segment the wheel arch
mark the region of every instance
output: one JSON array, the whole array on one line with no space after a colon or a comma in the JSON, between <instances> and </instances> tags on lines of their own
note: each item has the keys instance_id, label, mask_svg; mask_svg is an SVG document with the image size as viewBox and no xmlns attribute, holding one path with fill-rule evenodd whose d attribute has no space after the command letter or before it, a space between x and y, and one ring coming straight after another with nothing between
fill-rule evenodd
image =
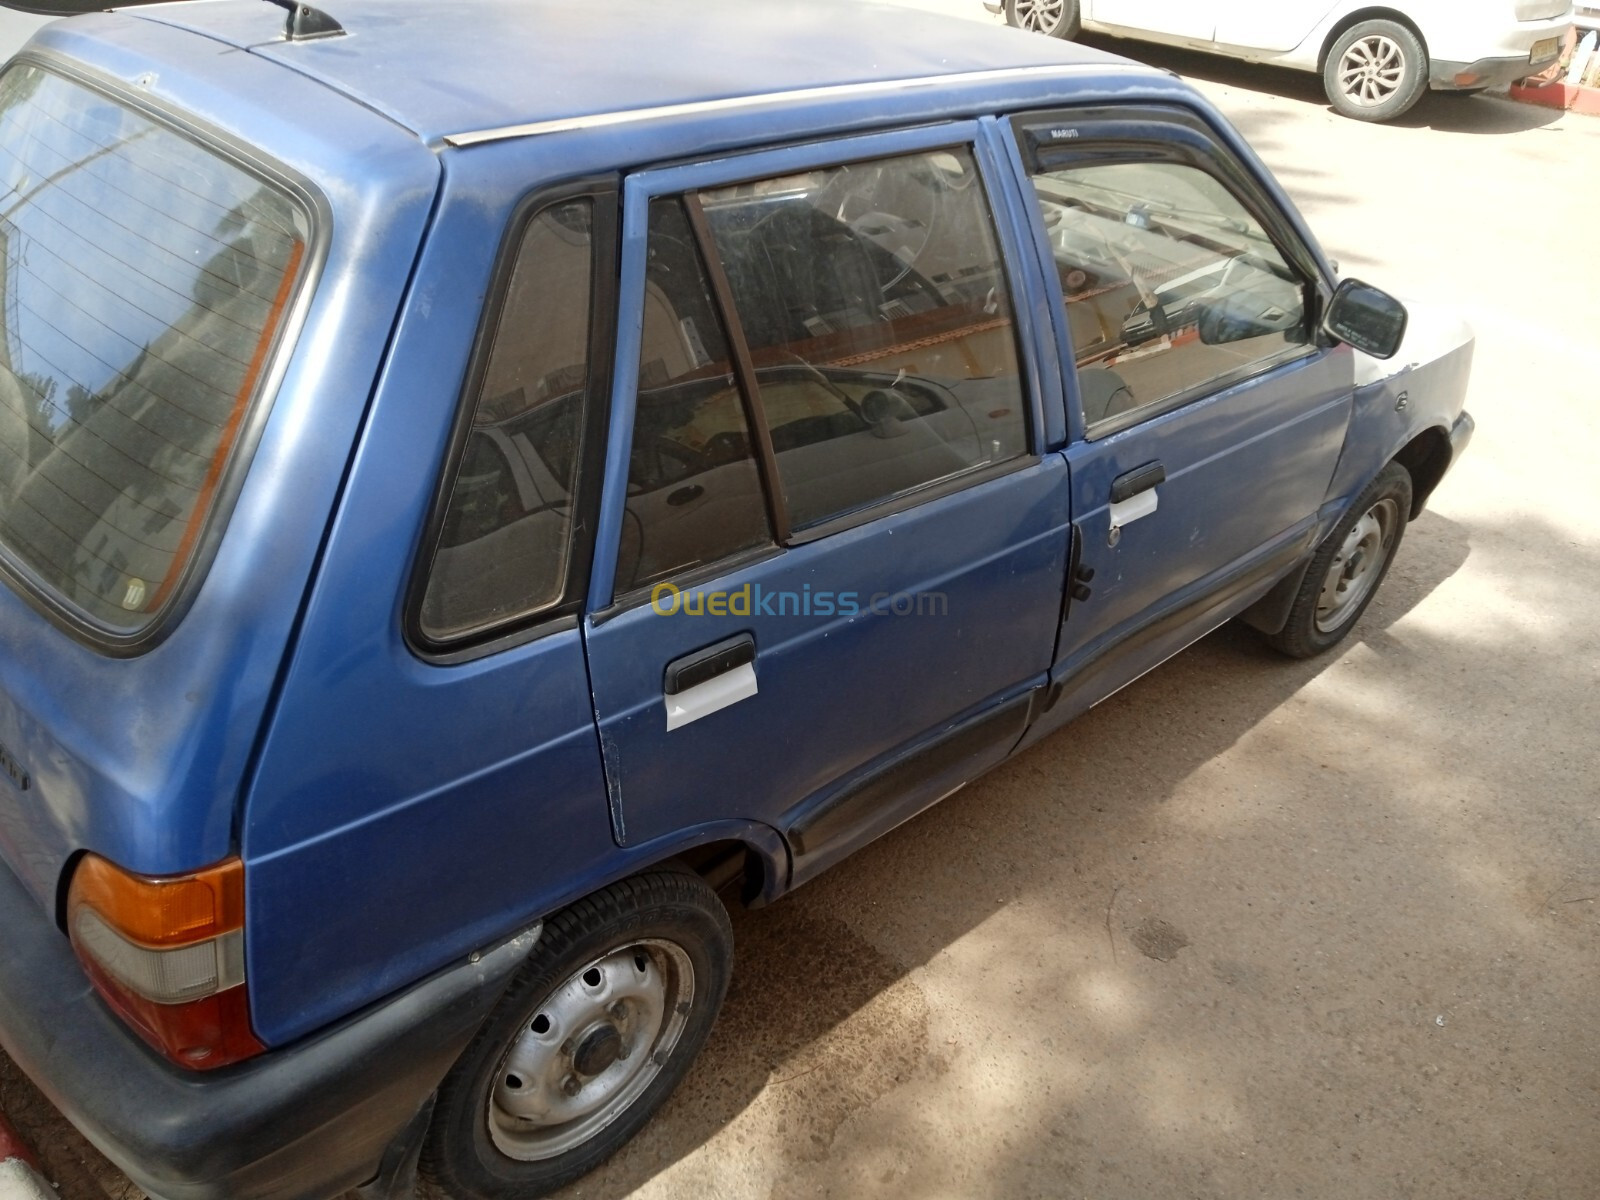
<instances>
[{"instance_id":1,"label":"wheel arch","mask_svg":"<svg viewBox=\"0 0 1600 1200\"><path fill-rule=\"evenodd\" d=\"M785 888L788 872L787 852L779 862L770 845L761 845L754 839L726 837L694 845L677 853L657 864L676 863L696 873L721 895L735 895L745 907L761 907L775 899Z\"/></svg>"},{"instance_id":2,"label":"wheel arch","mask_svg":"<svg viewBox=\"0 0 1600 1200\"><path fill-rule=\"evenodd\" d=\"M1324 71L1333 47L1339 38L1355 26L1370 20L1388 20L1403 26L1415 35L1422 46L1426 60L1431 54L1426 35L1416 21L1400 10L1381 6L1370 6L1357 9L1343 16L1330 27L1319 50L1316 69L1320 73Z\"/></svg>"},{"instance_id":3,"label":"wheel arch","mask_svg":"<svg viewBox=\"0 0 1600 1200\"><path fill-rule=\"evenodd\" d=\"M1411 476L1413 485L1413 501L1408 520L1414 520L1421 515L1430 496L1443 479L1451 464L1453 455L1448 431L1434 425L1418 434L1395 454L1392 460L1405 468Z\"/></svg>"}]
</instances>

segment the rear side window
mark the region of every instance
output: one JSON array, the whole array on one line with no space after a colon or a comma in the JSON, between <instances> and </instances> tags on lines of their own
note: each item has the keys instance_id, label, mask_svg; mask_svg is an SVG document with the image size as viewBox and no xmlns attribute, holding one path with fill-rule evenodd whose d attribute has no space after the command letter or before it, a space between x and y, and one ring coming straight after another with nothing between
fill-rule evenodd
<instances>
[{"instance_id":1,"label":"rear side window","mask_svg":"<svg viewBox=\"0 0 1600 1200\"><path fill-rule=\"evenodd\" d=\"M285 190L172 127L37 66L21 64L0 76L0 541L11 567L116 635L136 634L151 624L172 596L198 546L262 380L305 258L309 218Z\"/></svg>"},{"instance_id":2,"label":"rear side window","mask_svg":"<svg viewBox=\"0 0 1600 1200\"><path fill-rule=\"evenodd\" d=\"M572 561L575 495L584 427L592 302L594 200L585 198L560 203L539 212L528 224L516 256L435 552L421 609L421 633L433 643L454 642L561 605Z\"/></svg>"}]
</instances>

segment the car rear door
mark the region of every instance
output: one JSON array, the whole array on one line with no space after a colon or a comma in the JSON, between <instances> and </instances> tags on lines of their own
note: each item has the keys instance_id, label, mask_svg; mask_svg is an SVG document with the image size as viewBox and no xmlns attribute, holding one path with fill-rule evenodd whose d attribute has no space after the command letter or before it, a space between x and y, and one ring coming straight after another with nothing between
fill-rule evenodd
<instances>
[{"instance_id":1,"label":"car rear door","mask_svg":"<svg viewBox=\"0 0 1600 1200\"><path fill-rule=\"evenodd\" d=\"M785 830L803 877L999 760L1018 742L1051 662L1068 546L1066 466L1059 454L1040 453L1044 416L1021 343L1031 338L1013 267L1018 258L990 204L991 157L970 122L638 174L627 180L625 250L613 424L586 639L617 840L630 847L720 819L758 820Z\"/></svg>"},{"instance_id":2,"label":"car rear door","mask_svg":"<svg viewBox=\"0 0 1600 1200\"><path fill-rule=\"evenodd\" d=\"M1189 44L1210 42L1215 24L1214 4L1209 0L1087 0L1084 11L1087 19L1093 24L1115 27L1119 31L1160 35L1162 39Z\"/></svg>"},{"instance_id":3,"label":"car rear door","mask_svg":"<svg viewBox=\"0 0 1600 1200\"><path fill-rule=\"evenodd\" d=\"M1216 18L1215 41L1221 46L1246 48L1274 53L1285 53L1300 45L1337 5L1329 0L1208 0Z\"/></svg>"},{"instance_id":4,"label":"car rear door","mask_svg":"<svg viewBox=\"0 0 1600 1200\"><path fill-rule=\"evenodd\" d=\"M1055 678L1083 704L1092 703L1176 651L1267 590L1311 549L1349 420L1353 394L1353 352L1325 341L1318 331L1329 287L1323 266L1282 199L1199 117L1177 108L1128 106L1021 117L1013 123L1032 189L1037 243L1057 280L1062 363L1076 362L1077 406L1069 406L1077 587L1063 627Z\"/></svg>"}]
</instances>

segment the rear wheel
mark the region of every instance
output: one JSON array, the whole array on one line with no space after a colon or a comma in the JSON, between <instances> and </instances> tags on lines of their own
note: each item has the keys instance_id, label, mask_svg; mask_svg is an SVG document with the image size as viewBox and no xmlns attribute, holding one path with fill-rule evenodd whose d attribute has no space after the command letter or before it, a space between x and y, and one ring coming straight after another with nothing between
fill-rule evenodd
<instances>
[{"instance_id":1,"label":"rear wheel","mask_svg":"<svg viewBox=\"0 0 1600 1200\"><path fill-rule=\"evenodd\" d=\"M442 1085L422 1154L421 1173L457 1200L531 1200L563 1186L596 1167L638 1132L678 1084L708 1035L726 991L731 968L732 936L726 912L709 885L688 872L659 871L620 881L550 918L530 960L521 968L495 1011Z\"/></svg>"},{"instance_id":2,"label":"rear wheel","mask_svg":"<svg viewBox=\"0 0 1600 1200\"><path fill-rule=\"evenodd\" d=\"M1068 39L1076 37L1081 27L1079 7L1079 0L1005 0L1005 15L1010 26L1055 37Z\"/></svg>"},{"instance_id":3,"label":"rear wheel","mask_svg":"<svg viewBox=\"0 0 1600 1200\"><path fill-rule=\"evenodd\" d=\"M1334 109L1356 120L1379 122L1396 119L1414 107L1428 88L1428 58L1419 38L1410 28L1390 20L1363 21L1345 32L1331 47L1323 69L1324 89Z\"/></svg>"}]
</instances>

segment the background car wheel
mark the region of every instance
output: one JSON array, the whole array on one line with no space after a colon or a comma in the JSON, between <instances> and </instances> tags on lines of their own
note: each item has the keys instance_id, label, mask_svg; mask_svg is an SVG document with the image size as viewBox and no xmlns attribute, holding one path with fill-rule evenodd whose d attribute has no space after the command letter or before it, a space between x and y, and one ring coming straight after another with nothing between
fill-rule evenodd
<instances>
[{"instance_id":1,"label":"background car wheel","mask_svg":"<svg viewBox=\"0 0 1600 1200\"><path fill-rule=\"evenodd\" d=\"M422 1153L421 1173L456 1200L531 1200L571 1182L600 1164L643 1126L681 1080L708 1035L726 992L732 962L732 935L726 911L707 883L688 872L658 871L620 881L548 919L541 940L482 1029L442 1085Z\"/></svg>"},{"instance_id":2,"label":"background car wheel","mask_svg":"<svg viewBox=\"0 0 1600 1200\"><path fill-rule=\"evenodd\" d=\"M1384 579L1403 538L1412 503L1412 480L1405 468L1391 462L1372 482L1317 550L1283 630L1267 639L1276 649L1295 658L1309 658L1322 653L1344 639L1363 614Z\"/></svg>"},{"instance_id":3,"label":"background car wheel","mask_svg":"<svg viewBox=\"0 0 1600 1200\"><path fill-rule=\"evenodd\" d=\"M1005 0L1005 12L1007 21L1011 26L1056 37L1069 39L1076 37L1080 30L1079 0Z\"/></svg>"},{"instance_id":4,"label":"background car wheel","mask_svg":"<svg viewBox=\"0 0 1600 1200\"><path fill-rule=\"evenodd\" d=\"M1322 72L1326 94L1336 111L1354 119L1373 122L1391 121L1412 109L1428 89L1428 57L1419 38L1410 28L1390 20L1371 20L1360 23L1345 32L1330 49Z\"/></svg>"}]
</instances>

